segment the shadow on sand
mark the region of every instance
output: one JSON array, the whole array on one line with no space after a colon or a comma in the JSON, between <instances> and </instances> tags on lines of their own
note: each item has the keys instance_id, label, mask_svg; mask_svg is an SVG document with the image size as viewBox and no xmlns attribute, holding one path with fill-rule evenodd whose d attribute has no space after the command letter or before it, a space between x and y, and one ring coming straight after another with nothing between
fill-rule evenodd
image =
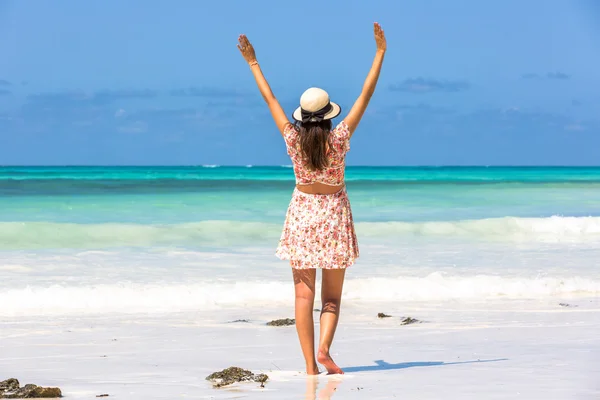
<instances>
[{"instance_id":1,"label":"shadow on sand","mask_svg":"<svg viewBox=\"0 0 600 400\"><path fill-rule=\"evenodd\" d=\"M493 362L509 360L505 358L502 359L478 360L471 361L451 362L434 361L422 362L409 362L390 364L382 360L376 360L373 362L377 365L367 366L358 366L341 368L345 373L358 372L378 371L389 370L402 369L416 367L439 366L450 365Z\"/></svg>"}]
</instances>

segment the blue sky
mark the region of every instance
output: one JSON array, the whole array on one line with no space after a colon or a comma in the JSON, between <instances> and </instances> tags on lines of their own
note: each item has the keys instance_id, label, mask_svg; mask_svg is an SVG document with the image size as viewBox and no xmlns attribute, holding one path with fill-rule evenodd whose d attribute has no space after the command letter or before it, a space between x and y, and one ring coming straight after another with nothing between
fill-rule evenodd
<instances>
[{"instance_id":1,"label":"blue sky","mask_svg":"<svg viewBox=\"0 0 600 400\"><path fill-rule=\"evenodd\" d=\"M283 142L257 90L251 74L236 47L237 35L245 32L253 43L264 73L289 116L305 87L321 86L347 111L360 91L375 51L371 23L378 20L386 31L388 50L376 94L352 141L349 165L600 165L600 2L592 0L466 1L424 0L373 2L347 0L299 2L264 0L254 2L232 1L60 1L31 3L0 0L0 164L193 165L289 165Z\"/></svg>"}]
</instances>

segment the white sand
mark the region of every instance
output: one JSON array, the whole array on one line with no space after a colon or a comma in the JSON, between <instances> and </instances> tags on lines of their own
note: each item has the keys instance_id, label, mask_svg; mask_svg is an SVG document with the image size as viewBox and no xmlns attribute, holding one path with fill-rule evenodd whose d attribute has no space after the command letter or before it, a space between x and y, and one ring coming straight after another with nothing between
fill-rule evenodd
<instances>
[{"instance_id":1,"label":"white sand","mask_svg":"<svg viewBox=\"0 0 600 400\"><path fill-rule=\"evenodd\" d=\"M0 318L0 380L14 377L25 383L60 387L67 399L91 399L100 394L109 394L108 399L305 399L499 399L590 400L600 398L600 298L540 301L508 300L474 304L454 303L418 305L344 304L342 319L332 351L333 357L346 372L344 376L320 376L312 380L300 372L304 367L294 327L268 327L263 324L273 318L292 317L292 309L231 309L220 312L159 315L115 315ZM204 378L210 373L233 365L269 374L270 379L263 390L254 382L223 389L214 389ZM402 327L398 317L409 315L428 322ZM380 310L397 317L381 320L375 317ZM251 323L227 323L237 318L251 318ZM560 307L558 302L568 302L578 307Z\"/></svg>"}]
</instances>

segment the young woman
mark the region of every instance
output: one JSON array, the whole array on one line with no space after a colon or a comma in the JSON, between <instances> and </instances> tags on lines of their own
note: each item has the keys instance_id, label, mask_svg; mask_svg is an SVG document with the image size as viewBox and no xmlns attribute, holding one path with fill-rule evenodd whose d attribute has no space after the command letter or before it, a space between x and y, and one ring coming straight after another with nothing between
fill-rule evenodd
<instances>
[{"instance_id":1,"label":"young woman","mask_svg":"<svg viewBox=\"0 0 600 400\"><path fill-rule=\"evenodd\" d=\"M295 310L296 326L305 360L307 373L313 375L319 373L317 361L325 367L329 373L344 373L330 357L330 350L339 317L342 291L346 268L353 264L359 253L350 204L344 183L345 157L350 147L349 142L361 119L375 90L386 50L386 41L381 25L374 23L374 34L377 47L375 58L360 95L345 118L333 130L331 120L341 113L339 105L330 101L327 92L318 88L310 88L301 95L299 107L292 114L295 124L291 124L264 77L256 58L255 51L245 35L240 35L238 47L250 67L258 86L285 141L288 153L293 163L296 183L276 255L282 259L290 260L295 288ZM318 351L315 358L313 311L317 268L322 270L320 337Z\"/></svg>"}]
</instances>

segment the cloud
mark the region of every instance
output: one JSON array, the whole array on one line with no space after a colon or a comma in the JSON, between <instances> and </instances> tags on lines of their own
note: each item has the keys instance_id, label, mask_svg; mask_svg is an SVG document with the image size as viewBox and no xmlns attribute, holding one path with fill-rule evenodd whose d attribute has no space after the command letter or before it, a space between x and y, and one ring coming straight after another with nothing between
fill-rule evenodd
<instances>
[{"instance_id":1,"label":"cloud","mask_svg":"<svg viewBox=\"0 0 600 400\"><path fill-rule=\"evenodd\" d=\"M183 108L171 109L155 108L153 109L146 109L140 110L132 114L129 118L157 119L166 119L164 118L173 119L184 119L193 118L197 116L199 112L198 110L191 108Z\"/></svg>"},{"instance_id":2,"label":"cloud","mask_svg":"<svg viewBox=\"0 0 600 400\"><path fill-rule=\"evenodd\" d=\"M93 100L97 102L106 103L112 102L116 100L123 99L136 99L153 98L157 96L158 92L154 90L148 89L144 89L142 90L106 90L94 93Z\"/></svg>"},{"instance_id":3,"label":"cloud","mask_svg":"<svg viewBox=\"0 0 600 400\"><path fill-rule=\"evenodd\" d=\"M523 109L516 107L512 107L504 109L482 109L463 116L462 120L472 122L475 127L478 123L482 126L487 126L488 133L503 132L507 134L513 133L518 134L524 134L528 136L544 135L548 132L556 132L562 130L563 127L572 123L573 121L569 116L559 113L545 112Z\"/></svg>"},{"instance_id":4,"label":"cloud","mask_svg":"<svg viewBox=\"0 0 600 400\"><path fill-rule=\"evenodd\" d=\"M534 140L541 140L545 137L560 137L568 132L580 132L584 134L598 131L600 127L600 121L588 120L579 120L568 114L549 112L543 112L515 106L500 108L483 108L470 111L455 109L422 103L417 104L391 105L376 109L375 116L380 122L393 127L395 132L403 132L412 137L428 137L433 138L448 137L459 138L463 140L473 139L478 141L487 140L496 141L505 136L509 136L513 140Z\"/></svg>"},{"instance_id":5,"label":"cloud","mask_svg":"<svg viewBox=\"0 0 600 400\"><path fill-rule=\"evenodd\" d=\"M567 74L562 72L549 72L545 75L546 76L535 73L526 73L521 75L521 78L525 80L536 80L540 79L561 80L566 80L570 79L570 75Z\"/></svg>"},{"instance_id":6,"label":"cloud","mask_svg":"<svg viewBox=\"0 0 600 400\"><path fill-rule=\"evenodd\" d=\"M13 93L9 90L4 89L0 89L0 96L6 96L11 94Z\"/></svg>"},{"instance_id":7,"label":"cloud","mask_svg":"<svg viewBox=\"0 0 600 400\"><path fill-rule=\"evenodd\" d=\"M398 84L393 84L389 86L389 91L400 92L423 93L434 92L445 92L452 93L466 90L470 88L470 84L465 81L442 81L431 79L427 79L418 77L420 78L413 78L407 79Z\"/></svg>"},{"instance_id":8,"label":"cloud","mask_svg":"<svg viewBox=\"0 0 600 400\"><path fill-rule=\"evenodd\" d=\"M574 123L564 126L564 129L568 131L582 131L586 130L586 128L585 126L578 123Z\"/></svg>"},{"instance_id":9,"label":"cloud","mask_svg":"<svg viewBox=\"0 0 600 400\"><path fill-rule=\"evenodd\" d=\"M553 72L547 74L547 78L550 79L562 80L566 80L570 79L570 75L560 72Z\"/></svg>"},{"instance_id":10,"label":"cloud","mask_svg":"<svg viewBox=\"0 0 600 400\"><path fill-rule=\"evenodd\" d=\"M425 103L421 103L417 104L405 104L392 107L395 109L401 111L408 111L425 113L438 114L445 114L454 112L454 110L447 108L435 106Z\"/></svg>"},{"instance_id":11,"label":"cloud","mask_svg":"<svg viewBox=\"0 0 600 400\"><path fill-rule=\"evenodd\" d=\"M106 130L113 129L115 107L111 107L110 103L106 103L106 99L99 100L94 93L87 93L80 91L43 93L29 95L15 115L23 122L21 130L31 132L49 132L54 131L71 132L75 130L77 134L98 129Z\"/></svg>"},{"instance_id":12,"label":"cloud","mask_svg":"<svg viewBox=\"0 0 600 400\"><path fill-rule=\"evenodd\" d=\"M219 98L225 98L245 96L246 94L233 90L216 88L210 87L188 87L190 88L178 89L174 89L170 91L171 96L190 97L196 97Z\"/></svg>"},{"instance_id":13,"label":"cloud","mask_svg":"<svg viewBox=\"0 0 600 400\"><path fill-rule=\"evenodd\" d=\"M159 92L149 89L141 90L106 90L90 93L79 91L72 91L48 93L31 94L27 98L29 104L34 105L48 107L79 107L89 105L107 105L121 99L139 99L152 98L157 96Z\"/></svg>"},{"instance_id":14,"label":"cloud","mask_svg":"<svg viewBox=\"0 0 600 400\"><path fill-rule=\"evenodd\" d=\"M121 101L153 99L159 97L161 92L151 89L124 89L122 90L103 90L91 92L81 91L71 91L40 93L28 95L22 107L23 111L29 115L36 114L49 115L53 113L64 114L87 111L97 111L101 110L115 117L123 117L125 108ZM255 105L256 98L245 93L227 89L203 88L192 87L185 89L176 89L165 93L174 96L205 97L207 102L203 107L218 110L234 107L250 107ZM127 116L132 111L128 106ZM157 114L161 110L154 110Z\"/></svg>"},{"instance_id":15,"label":"cloud","mask_svg":"<svg viewBox=\"0 0 600 400\"><path fill-rule=\"evenodd\" d=\"M10 86L11 84L10 82L2 79L0 79L0 86Z\"/></svg>"},{"instance_id":16,"label":"cloud","mask_svg":"<svg viewBox=\"0 0 600 400\"><path fill-rule=\"evenodd\" d=\"M426 121L430 122L443 120L456 111L452 109L435 106L423 103L418 104L405 104L385 107L379 110L375 110L376 115L377 114L383 113L398 121L411 122L418 124Z\"/></svg>"},{"instance_id":17,"label":"cloud","mask_svg":"<svg viewBox=\"0 0 600 400\"><path fill-rule=\"evenodd\" d=\"M148 123L144 121L138 120L128 124L119 126L117 129L119 132L126 133L143 133L147 131L148 131Z\"/></svg>"},{"instance_id":18,"label":"cloud","mask_svg":"<svg viewBox=\"0 0 600 400\"><path fill-rule=\"evenodd\" d=\"M212 130L219 127L239 125L240 121L248 114L243 111L237 110L234 107L224 107L212 108L201 106L197 108L176 108L170 109L166 108L144 109L128 114L124 118L129 121L143 120L147 122L150 130L156 130L166 132L171 132L176 128L182 130L190 130L199 131Z\"/></svg>"},{"instance_id":19,"label":"cloud","mask_svg":"<svg viewBox=\"0 0 600 400\"><path fill-rule=\"evenodd\" d=\"M65 104L69 105L74 103L83 102L89 101L92 97L83 92L73 91L67 92L41 93L36 94L32 94L27 96L27 103L39 104L48 105L65 105Z\"/></svg>"},{"instance_id":20,"label":"cloud","mask_svg":"<svg viewBox=\"0 0 600 400\"><path fill-rule=\"evenodd\" d=\"M172 97L169 89L161 91L143 88L134 89L74 90L30 93L26 95L20 105L10 111L9 118L0 118L0 135L4 132L23 135L34 135L38 138L60 137L68 143L72 140L93 143L138 140L138 134L150 140L169 137L168 143L174 143L183 138L195 141L221 137L223 133L240 134L239 125L243 124L248 130L258 126L271 126L267 108L257 94L245 93L240 89L218 89L193 87L180 92L190 97ZM13 87L0 87L0 100L3 94Z\"/></svg>"}]
</instances>

